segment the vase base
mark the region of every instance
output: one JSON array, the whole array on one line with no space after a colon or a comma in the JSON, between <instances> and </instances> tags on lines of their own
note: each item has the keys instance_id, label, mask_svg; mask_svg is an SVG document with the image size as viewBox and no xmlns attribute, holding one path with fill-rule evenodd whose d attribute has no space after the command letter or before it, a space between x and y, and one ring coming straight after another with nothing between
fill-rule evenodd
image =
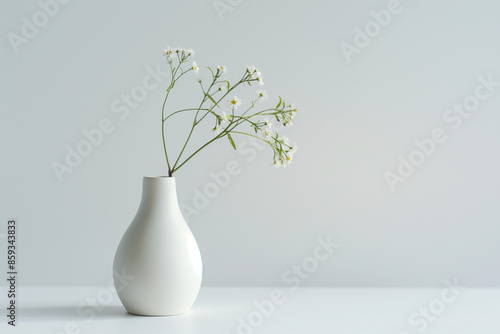
<instances>
[{"instance_id":1,"label":"vase base","mask_svg":"<svg viewBox=\"0 0 500 334\"><path fill-rule=\"evenodd\" d=\"M149 314L135 313L127 311L128 314L136 316L151 317L165 317L181 315L186 313L189 311L175 313L163 314L164 313L158 314Z\"/></svg>"}]
</instances>

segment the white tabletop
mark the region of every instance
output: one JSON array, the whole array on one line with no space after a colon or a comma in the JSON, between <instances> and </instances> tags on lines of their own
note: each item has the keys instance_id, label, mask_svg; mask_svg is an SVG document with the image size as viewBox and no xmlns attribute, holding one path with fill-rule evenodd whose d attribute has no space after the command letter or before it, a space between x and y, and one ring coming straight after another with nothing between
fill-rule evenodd
<instances>
[{"instance_id":1,"label":"white tabletop","mask_svg":"<svg viewBox=\"0 0 500 334\"><path fill-rule=\"evenodd\" d=\"M203 287L193 309L186 314L166 317L142 317L128 314L121 305L117 295L108 288L49 288L19 287L17 326L13 328L7 325L7 319L3 315L0 326L0 333L43 333L47 334L116 333L148 333L261 334L325 333L346 334L352 333L363 334L412 334L417 333L462 334L500 334L500 289L444 288L439 289L407 288L299 288L294 291L290 287L248 288L223 288Z\"/></svg>"}]
</instances>

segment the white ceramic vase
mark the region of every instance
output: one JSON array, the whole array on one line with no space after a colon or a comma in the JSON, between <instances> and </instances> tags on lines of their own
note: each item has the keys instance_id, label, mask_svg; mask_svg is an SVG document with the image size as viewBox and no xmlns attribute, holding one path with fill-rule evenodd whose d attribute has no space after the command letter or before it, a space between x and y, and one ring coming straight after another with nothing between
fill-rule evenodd
<instances>
[{"instance_id":1,"label":"white ceramic vase","mask_svg":"<svg viewBox=\"0 0 500 334\"><path fill-rule=\"evenodd\" d=\"M115 277L114 283L119 297L126 310L130 313L138 315L155 316L162 316L180 314L189 310L195 302L201 285L202 275L202 261L199 249L194 237L182 215L178 204L175 181L174 177L144 177L142 199L137 213L124 235L119 245L114 259L113 268L115 273L126 273L131 279L125 285Z\"/></svg>"}]
</instances>

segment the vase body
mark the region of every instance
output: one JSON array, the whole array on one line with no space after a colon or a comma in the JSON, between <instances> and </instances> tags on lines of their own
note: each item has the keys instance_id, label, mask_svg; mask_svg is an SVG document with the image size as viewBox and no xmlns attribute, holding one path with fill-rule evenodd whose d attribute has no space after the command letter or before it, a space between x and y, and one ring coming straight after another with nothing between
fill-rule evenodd
<instances>
[{"instance_id":1,"label":"vase body","mask_svg":"<svg viewBox=\"0 0 500 334\"><path fill-rule=\"evenodd\" d=\"M113 264L115 286L119 297L126 310L130 313L138 315L161 316L180 314L189 310L195 302L201 285L202 275L202 261L199 249L194 237L182 215L178 204L175 181L174 177L144 177L142 198L137 214L126 231L118 247ZM116 273L125 273L130 279L124 284L123 280L117 279Z\"/></svg>"}]
</instances>

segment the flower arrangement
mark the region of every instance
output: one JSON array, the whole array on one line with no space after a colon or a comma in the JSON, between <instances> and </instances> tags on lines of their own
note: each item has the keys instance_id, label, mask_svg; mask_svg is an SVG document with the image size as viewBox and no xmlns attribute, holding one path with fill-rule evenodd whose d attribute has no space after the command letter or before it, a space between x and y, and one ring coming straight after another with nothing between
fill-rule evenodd
<instances>
[{"instance_id":1,"label":"flower arrangement","mask_svg":"<svg viewBox=\"0 0 500 334\"><path fill-rule=\"evenodd\" d=\"M287 136L279 136L278 131L280 130L271 120L284 127L290 127L297 111L296 107L292 104L287 105L280 96L278 104L271 108L263 108L257 112L257 102L266 102L270 98L264 89L256 90L257 96L251 102L246 110L238 114L236 111L242 106L242 100L235 95L236 89L256 83L260 86L264 84L261 72L254 66L247 66L240 80L233 84L226 78L221 77L227 73L227 67L218 65L215 69L207 67L211 74L211 81L206 86L202 79L197 79L203 95L200 103L197 107L178 110L165 116L165 108L169 95L179 80L186 74L190 72L198 73L200 69L195 61L189 64L191 58L194 54L193 49L176 48L172 49L168 48L163 52L171 72L171 78L162 107L162 135L164 151L168 170L168 175L171 176L205 147L219 139L226 138L236 151L236 145L232 135L241 135L254 137L268 144L273 151L273 165L279 167L285 167L292 162L293 156L297 149L297 145L291 145ZM165 129L166 121L173 116L185 112L194 112L193 122L186 140L177 158L173 161L169 157L165 137ZM182 157L195 129L203 120L213 122L213 137L182 161ZM228 112L223 111L223 101L227 104Z\"/></svg>"}]
</instances>

